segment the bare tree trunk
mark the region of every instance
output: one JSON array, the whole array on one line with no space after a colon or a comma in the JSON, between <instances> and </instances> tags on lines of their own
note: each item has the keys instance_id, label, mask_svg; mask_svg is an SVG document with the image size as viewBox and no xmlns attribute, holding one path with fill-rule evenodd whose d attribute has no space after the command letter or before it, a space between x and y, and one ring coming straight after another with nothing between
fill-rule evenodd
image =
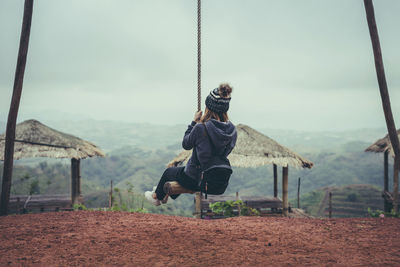
<instances>
[{"instance_id":1,"label":"bare tree trunk","mask_svg":"<svg viewBox=\"0 0 400 267\"><path fill-rule=\"evenodd\" d=\"M10 195L12 177L15 135L17 118L20 101L21 96L28 49L33 8L33 0L25 0L23 20L20 41L15 77L12 98L8 116L6 131L6 135L4 155L4 163L3 174L2 189L0 209L0 215L7 215L8 204Z\"/></svg>"},{"instance_id":2,"label":"bare tree trunk","mask_svg":"<svg viewBox=\"0 0 400 267\"><path fill-rule=\"evenodd\" d=\"M379 38L377 27L375 19L374 10L372 0L364 0L364 3L369 30L374 54L375 64L377 76L383 108L387 127L389 136L393 149L395 156L395 161L394 168L395 168L393 180L393 189L394 200L393 207L396 212L398 209L398 171L400 159L400 150L399 141L395 125L391 108L390 99L387 86L385 75L383 62Z\"/></svg>"}]
</instances>

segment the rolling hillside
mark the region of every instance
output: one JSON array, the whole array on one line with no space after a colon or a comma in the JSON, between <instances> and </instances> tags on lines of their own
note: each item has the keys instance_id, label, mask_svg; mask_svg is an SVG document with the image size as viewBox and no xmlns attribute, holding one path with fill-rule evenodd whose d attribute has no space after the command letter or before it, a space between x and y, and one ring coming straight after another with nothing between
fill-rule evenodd
<instances>
[{"instance_id":1,"label":"rolling hillside","mask_svg":"<svg viewBox=\"0 0 400 267\"><path fill-rule=\"evenodd\" d=\"M364 217L368 216L368 208L375 210L383 210L383 202L381 190L375 186L363 184L359 184L357 185L352 185L337 187L335 186L322 188L301 196L301 208L305 209L306 212L313 216L320 217L328 217L329 211L329 192L332 192L332 217ZM294 199L291 203L295 203Z\"/></svg>"},{"instance_id":2,"label":"rolling hillside","mask_svg":"<svg viewBox=\"0 0 400 267\"><path fill-rule=\"evenodd\" d=\"M57 129L74 134L97 144L107 152L105 158L93 158L83 160L81 165L82 177L82 193L86 196L97 196L92 199L87 199L91 206L101 202L103 207L108 198L107 193L111 179L117 188L126 191L129 186L133 185L133 192L140 194L156 185L166 165L181 149L180 141L186 125L171 126L103 121L84 120L76 122L60 121L47 124ZM315 164L311 170L297 170L289 167L289 198L295 197L297 190L297 178L301 177L302 184L301 193L306 194L319 188L332 187L355 184L369 184L382 187L383 156L375 154L362 152L370 144L367 140L374 141L373 136L380 137L378 129L369 132L362 138L362 131L355 131L332 133L325 132L315 133L292 131L269 130L267 128L265 133L284 145L293 148ZM11 194L69 194L70 186L70 160L40 158L16 161ZM235 168L226 194L234 194L238 192L242 195L264 196L273 195L273 178L272 165L256 168ZM175 208L184 210L179 214L188 214L192 211L193 203L193 196L186 195L181 197L171 205ZM315 204L320 202L321 192L313 194ZM279 175L278 190L281 195L281 168L278 169ZM172 214L177 214L175 209Z\"/></svg>"}]
</instances>

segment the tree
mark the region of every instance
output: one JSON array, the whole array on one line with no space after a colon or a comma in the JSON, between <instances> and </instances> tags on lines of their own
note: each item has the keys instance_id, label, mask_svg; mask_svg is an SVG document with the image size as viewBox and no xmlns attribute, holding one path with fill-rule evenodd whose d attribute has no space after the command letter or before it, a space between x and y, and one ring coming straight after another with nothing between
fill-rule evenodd
<instances>
[{"instance_id":1,"label":"tree","mask_svg":"<svg viewBox=\"0 0 400 267\"><path fill-rule=\"evenodd\" d=\"M22 92L23 82L25 70L29 41L33 7L33 0L25 0L23 21L22 26L18 56L12 98L8 116L6 131L6 135L4 155L4 164L3 173L2 190L0 208L0 215L7 215L8 204L10 195L12 175L13 165L14 148L16 124L20 100Z\"/></svg>"},{"instance_id":2,"label":"tree","mask_svg":"<svg viewBox=\"0 0 400 267\"><path fill-rule=\"evenodd\" d=\"M399 141L395 125L391 108L390 99L388 91L383 62L379 38L377 27L375 19L374 9L373 5L372 0L364 0L364 3L369 30L374 54L375 65L379 87L386 123L391 144L395 155L394 166L393 189L393 207L396 212L398 211L398 178L400 163L400 150Z\"/></svg>"}]
</instances>

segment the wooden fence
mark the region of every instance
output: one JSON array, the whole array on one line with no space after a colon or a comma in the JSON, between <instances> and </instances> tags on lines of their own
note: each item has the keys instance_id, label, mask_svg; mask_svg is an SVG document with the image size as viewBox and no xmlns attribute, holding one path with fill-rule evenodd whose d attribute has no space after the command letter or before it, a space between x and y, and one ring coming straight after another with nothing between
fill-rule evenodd
<instances>
[{"instance_id":1,"label":"wooden fence","mask_svg":"<svg viewBox=\"0 0 400 267\"><path fill-rule=\"evenodd\" d=\"M8 207L8 214L34 213L46 212L51 211L57 211L72 210L71 197L70 195L11 195Z\"/></svg>"}]
</instances>

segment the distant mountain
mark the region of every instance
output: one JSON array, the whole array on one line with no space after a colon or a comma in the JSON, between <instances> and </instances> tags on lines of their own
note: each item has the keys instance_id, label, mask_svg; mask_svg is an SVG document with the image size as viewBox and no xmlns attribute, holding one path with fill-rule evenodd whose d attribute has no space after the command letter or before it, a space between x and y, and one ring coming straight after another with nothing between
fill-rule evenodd
<instances>
[{"instance_id":1,"label":"distant mountain","mask_svg":"<svg viewBox=\"0 0 400 267\"><path fill-rule=\"evenodd\" d=\"M28 116L23 114L19 117L19 121L37 117L43 123L54 129L78 136L83 139L93 142L107 152L126 146L135 146L145 149L162 149L167 148L171 150L181 150L180 144L187 125L186 123L174 125L163 125L147 123L134 123L114 121L107 121L95 120L76 115L48 112L45 117L32 114ZM382 128L359 129L355 130L339 131L301 131L285 129L255 128L257 130L300 154L305 153L316 153L325 150L329 150L349 142L358 141L365 142L369 144L386 135L386 129ZM0 117L0 132L3 133L6 126L5 117ZM59 121L58 118L64 118Z\"/></svg>"},{"instance_id":2,"label":"distant mountain","mask_svg":"<svg viewBox=\"0 0 400 267\"><path fill-rule=\"evenodd\" d=\"M147 123L133 123L113 121L107 121L95 120L78 115L49 111L49 112L35 116L35 114L21 114L18 121L34 118L38 118L41 122L57 130L72 134L92 142L99 146L107 152L126 146L135 146L145 149L160 149L167 148L173 150L179 150L181 141L188 122L176 125L163 125ZM338 147L346 143L357 141L365 142L369 144L384 136L387 132L385 128L376 128L339 131L301 131L285 129L255 128L257 130L300 154L305 153L317 153L324 150L330 150L335 147ZM0 119L0 133L5 132L6 122L6 117L2 116Z\"/></svg>"},{"instance_id":3,"label":"distant mountain","mask_svg":"<svg viewBox=\"0 0 400 267\"><path fill-rule=\"evenodd\" d=\"M335 132L331 131L311 132L286 130L272 129L261 129L260 131L270 137L282 144L299 153L308 152L316 152L322 150L331 149L334 147L338 147L350 142L366 142L368 145L387 134L386 129L382 128L373 128L369 129L361 129Z\"/></svg>"},{"instance_id":4,"label":"distant mountain","mask_svg":"<svg viewBox=\"0 0 400 267\"><path fill-rule=\"evenodd\" d=\"M92 142L100 147L107 152L129 146L134 146L143 149L148 149L152 150L165 148L175 144L180 143L187 126L183 124L181 125L159 125L144 123L128 123L111 121L83 120L81 121L48 121L47 125L60 131L71 134Z\"/></svg>"},{"instance_id":5,"label":"distant mountain","mask_svg":"<svg viewBox=\"0 0 400 267\"><path fill-rule=\"evenodd\" d=\"M181 149L180 143L187 126L186 124L170 125L161 125L146 123L132 123L113 121L101 121L89 119L83 120L57 120L41 121L48 126L67 133L72 134L92 142L99 146L107 152L127 146L133 146L149 150L169 148L169 150L178 151ZM310 132L290 130L274 129L256 129L287 147L299 153L316 153L321 151L339 147L349 142L364 142L368 145L386 134L385 129L364 129L336 132L329 132L325 131L317 132Z\"/></svg>"}]
</instances>

